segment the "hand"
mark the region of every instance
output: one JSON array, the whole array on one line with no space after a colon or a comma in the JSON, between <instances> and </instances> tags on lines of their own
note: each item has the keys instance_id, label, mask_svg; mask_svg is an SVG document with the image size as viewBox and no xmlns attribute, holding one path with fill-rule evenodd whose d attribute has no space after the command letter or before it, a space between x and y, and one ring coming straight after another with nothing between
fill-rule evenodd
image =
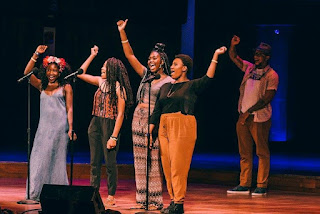
<instances>
[{"instance_id":1,"label":"hand","mask_svg":"<svg viewBox=\"0 0 320 214\"><path fill-rule=\"evenodd\" d=\"M128 19L124 20L126 21L120 20L117 22L118 30L120 31L125 29Z\"/></svg>"},{"instance_id":2,"label":"hand","mask_svg":"<svg viewBox=\"0 0 320 214\"><path fill-rule=\"evenodd\" d=\"M77 140L77 136L75 132L73 130L69 130L68 133L69 139L74 141ZM72 132L73 134L73 140L72 137Z\"/></svg>"},{"instance_id":3,"label":"hand","mask_svg":"<svg viewBox=\"0 0 320 214\"><path fill-rule=\"evenodd\" d=\"M44 45L39 45L36 50L36 52L40 53L38 54L43 54L46 50L48 46Z\"/></svg>"},{"instance_id":4,"label":"hand","mask_svg":"<svg viewBox=\"0 0 320 214\"><path fill-rule=\"evenodd\" d=\"M240 37L239 37L235 35L234 35L232 39L231 40L231 44L232 46L237 45L240 43Z\"/></svg>"},{"instance_id":5,"label":"hand","mask_svg":"<svg viewBox=\"0 0 320 214\"><path fill-rule=\"evenodd\" d=\"M146 135L145 140L145 145L148 146L149 148L150 149L152 149L153 142L153 138L151 133L149 136L150 136L149 139L150 139L149 144L149 146L148 145L148 136L149 135Z\"/></svg>"},{"instance_id":6,"label":"hand","mask_svg":"<svg viewBox=\"0 0 320 214\"><path fill-rule=\"evenodd\" d=\"M223 54L227 51L227 48L224 46L221 47L214 52L218 54L218 55Z\"/></svg>"},{"instance_id":7,"label":"hand","mask_svg":"<svg viewBox=\"0 0 320 214\"><path fill-rule=\"evenodd\" d=\"M96 55L98 54L98 50L99 50L98 46L94 45L91 49L91 55L97 56Z\"/></svg>"},{"instance_id":8,"label":"hand","mask_svg":"<svg viewBox=\"0 0 320 214\"><path fill-rule=\"evenodd\" d=\"M249 116L250 115L249 112L244 112L246 113L240 113L239 120L239 121L241 125L245 125L246 120Z\"/></svg>"},{"instance_id":9,"label":"hand","mask_svg":"<svg viewBox=\"0 0 320 214\"><path fill-rule=\"evenodd\" d=\"M107 145L107 149L114 149L116 147L116 143L117 143L115 140L111 139L110 138L107 142L106 147Z\"/></svg>"}]
</instances>

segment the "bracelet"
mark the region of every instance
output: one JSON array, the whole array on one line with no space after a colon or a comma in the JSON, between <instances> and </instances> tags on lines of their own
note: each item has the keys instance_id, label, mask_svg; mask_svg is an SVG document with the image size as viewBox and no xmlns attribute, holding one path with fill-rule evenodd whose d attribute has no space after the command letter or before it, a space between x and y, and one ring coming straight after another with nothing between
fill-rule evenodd
<instances>
[{"instance_id":1,"label":"bracelet","mask_svg":"<svg viewBox=\"0 0 320 214\"><path fill-rule=\"evenodd\" d=\"M121 41L121 43L128 43L128 39L124 41Z\"/></svg>"},{"instance_id":2,"label":"bracelet","mask_svg":"<svg viewBox=\"0 0 320 214\"><path fill-rule=\"evenodd\" d=\"M36 51L35 50L35 54L39 57L40 53Z\"/></svg>"},{"instance_id":3,"label":"bracelet","mask_svg":"<svg viewBox=\"0 0 320 214\"><path fill-rule=\"evenodd\" d=\"M145 137L149 137L153 135L151 133L147 133L146 132Z\"/></svg>"},{"instance_id":4,"label":"bracelet","mask_svg":"<svg viewBox=\"0 0 320 214\"><path fill-rule=\"evenodd\" d=\"M218 61L213 59L211 61L215 63L218 63Z\"/></svg>"},{"instance_id":5,"label":"bracelet","mask_svg":"<svg viewBox=\"0 0 320 214\"><path fill-rule=\"evenodd\" d=\"M31 60L35 62L37 62L37 60L32 57L31 56Z\"/></svg>"},{"instance_id":6,"label":"bracelet","mask_svg":"<svg viewBox=\"0 0 320 214\"><path fill-rule=\"evenodd\" d=\"M111 139L115 141L118 141L118 138L113 136L110 136L110 140Z\"/></svg>"}]
</instances>

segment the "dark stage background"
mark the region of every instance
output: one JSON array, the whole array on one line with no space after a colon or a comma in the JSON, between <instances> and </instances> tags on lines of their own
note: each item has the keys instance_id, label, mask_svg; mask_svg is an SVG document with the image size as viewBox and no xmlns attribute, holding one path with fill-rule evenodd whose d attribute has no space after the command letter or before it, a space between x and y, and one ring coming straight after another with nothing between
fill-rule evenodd
<instances>
[{"instance_id":1,"label":"dark stage background","mask_svg":"<svg viewBox=\"0 0 320 214\"><path fill-rule=\"evenodd\" d=\"M187 1L182 0L174 1L165 0L159 1L104 1L100 0L88 1L31 1L16 0L8 2L8 6L2 10L1 25L2 99L1 103L2 117L2 131L1 150L16 150L27 151L27 81L18 84L17 80L23 75L24 68L38 45L43 43L43 27L56 27L55 56L64 57L75 71L90 54L90 49L95 43L100 49L98 55L89 68L88 73L100 76L100 68L106 59L113 56L122 60L127 68L135 95L140 79L131 67L124 56L116 24L119 19L129 19L126 31L136 56L145 66L150 51L156 42L166 43L170 62L181 49L181 25L187 21ZM209 64L215 49L223 45L228 47L232 36L236 34L242 38L238 50L240 56L251 61L253 56L251 50L260 42L257 36L257 24L288 24L292 26L288 44L288 70L286 110L287 140L279 142L271 142L271 152L277 152L289 155L303 155L320 154L318 132L319 127L317 98L319 97L318 81L319 73L319 10L320 1L291 1L287 0L277 1L230 1L196 1L195 8L194 61L194 79L204 75ZM226 54L220 57L214 83L199 99L197 104L198 138L195 153L238 153L235 125L238 115L237 110L238 90L242 75ZM74 85L75 94L74 105L74 124L78 139L75 147L75 151L88 151L87 130L91 117L92 101L96 88L79 80ZM32 141L37 127L39 115L39 92L31 87L31 125ZM120 150L132 152L131 130L132 108L131 113L124 123Z\"/></svg>"}]
</instances>

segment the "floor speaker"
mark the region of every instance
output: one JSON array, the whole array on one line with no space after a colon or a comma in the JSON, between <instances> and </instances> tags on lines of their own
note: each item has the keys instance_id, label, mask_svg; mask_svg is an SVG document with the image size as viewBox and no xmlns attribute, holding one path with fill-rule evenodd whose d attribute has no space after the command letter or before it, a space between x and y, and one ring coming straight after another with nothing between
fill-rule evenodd
<instances>
[{"instance_id":1,"label":"floor speaker","mask_svg":"<svg viewBox=\"0 0 320 214\"><path fill-rule=\"evenodd\" d=\"M74 186L60 185L44 184L40 196L41 209L43 214L92 214L100 214L105 213L105 208L102 202L101 197L98 190L91 186Z\"/></svg>"}]
</instances>

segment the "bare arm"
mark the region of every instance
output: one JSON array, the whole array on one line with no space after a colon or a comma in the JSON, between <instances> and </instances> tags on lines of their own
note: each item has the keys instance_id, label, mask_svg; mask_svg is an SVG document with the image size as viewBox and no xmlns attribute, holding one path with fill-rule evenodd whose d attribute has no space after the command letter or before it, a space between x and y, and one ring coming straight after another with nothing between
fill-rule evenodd
<instances>
[{"instance_id":1,"label":"bare arm","mask_svg":"<svg viewBox=\"0 0 320 214\"><path fill-rule=\"evenodd\" d=\"M210 65L207 71L206 75L211 78L213 78L215 74L216 68L218 61L218 56L221 54L225 53L227 49L227 48L223 46L216 50L214 54Z\"/></svg>"},{"instance_id":2,"label":"bare arm","mask_svg":"<svg viewBox=\"0 0 320 214\"><path fill-rule=\"evenodd\" d=\"M79 79L80 79L90 84L97 86L99 86L101 81L102 81L102 78L99 76L95 76L88 74L80 74L82 75L78 75Z\"/></svg>"},{"instance_id":3,"label":"bare arm","mask_svg":"<svg viewBox=\"0 0 320 214\"><path fill-rule=\"evenodd\" d=\"M40 54L44 53L47 48L47 46L45 45L39 45L36 50L32 57L30 59L26 66L24 71L24 75L25 75L31 72L32 68L33 69L36 62L39 57ZM30 81L31 85L38 89L39 90L41 90L41 80L36 77L36 76L32 74L30 77Z\"/></svg>"},{"instance_id":4,"label":"bare arm","mask_svg":"<svg viewBox=\"0 0 320 214\"><path fill-rule=\"evenodd\" d=\"M234 62L239 69L242 69L243 65L243 61L238 55L236 49L236 44L237 46L240 42L240 38L238 36L234 35L231 41L231 44L229 50L229 55L230 59Z\"/></svg>"},{"instance_id":5,"label":"bare arm","mask_svg":"<svg viewBox=\"0 0 320 214\"><path fill-rule=\"evenodd\" d=\"M126 34L125 29L128 19L124 20L126 21L120 20L117 22L118 28L120 35L121 40L124 53L130 64L140 77L144 77L143 76L145 68L139 61L135 56L131 46L129 42Z\"/></svg>"},{"instance_id":6,"label":"bare arm","mask_svg":"<svg viewBox=\"0 0 320 214\"><path fill-rule=\"evenodd\" d=\"M149 129L149 134L147 134L146 138L145 142L146 140L146 146L148 143L148 136L150 139L149 143L150 141L149 147L151 150L153 143L153 138L152 133L155 127L155 124L150 124L149 127L150 131Z\"/></svg>"},{"instance_id":7,"label":"bare arm","mask_svg":"<svg viewBox=\"0 0 320 214\"><path fill-rule=\"evenodd\" d=\"M117 111L118 109L115 125L113 131L112 136L118 138L119 133L122 126L125 114L125 97L121 97L120 92L120 87L117 88L116 93L118 98L117 107ZM110 149L111 149L116 146L117 141L113 140L114 139L109 139L107 143L107 148ZM119 85L118 83L117 85Z\"/></svg>"},{"instance_id":8,"label":"bare arm","mask_svg":"<svg viewBox=\"0 0 320 214\"><path fill-rule=\"evenodd\" d=\"M267 90L264 96L260 99L258 101L256 104L249 108L247 112L251 113L255 111L259 110L263 108L271 102L275 95L276 94L276 90Z\"/></svg>"},{"instance_id":9,"label":"bare arm","mask_svg":"<svg viewBox=\"0 0 320 214\"><path fill-rule=\"evenodd\" d=\"M68 135L71 141L72 137L73 129L73 92L72 88L70 84L68 84L64 86L65 95L66 103L67 118L69 127ZM73 140L76 140L76 135L74 134Z\"/></svg>"},{"instance_id":10,"label":"bare arm","mask_svg":"<svg viewBox=\"0 0 320 214\"><path fill-rule=\"evenodd\" d=\"M91 49L91 53L89 57L86 60L81 66L80 68L83 69L83 73L85 74L89 66L93 60L97 55L99 50L98 46L94 45ZM78 77L80 76L82 75L78 75Z\"/></svg>"},{"instance_id":11,"label":"bare arm","mask_svg":"<svg viewBox=\"0 0 320 214\"><path fill-rule=\"evenodd\" d=\"M76 76L80 79L90 84L94 85L99 86L99 85L101 78L100 76L94 76L87 74L86 73L89 66L98 53L98 47L96 45L92 48L91 49L91 53L89 57L86 60L81 66L80 68L83 69L83 74Z\"/></svg>"}]
</instances>

